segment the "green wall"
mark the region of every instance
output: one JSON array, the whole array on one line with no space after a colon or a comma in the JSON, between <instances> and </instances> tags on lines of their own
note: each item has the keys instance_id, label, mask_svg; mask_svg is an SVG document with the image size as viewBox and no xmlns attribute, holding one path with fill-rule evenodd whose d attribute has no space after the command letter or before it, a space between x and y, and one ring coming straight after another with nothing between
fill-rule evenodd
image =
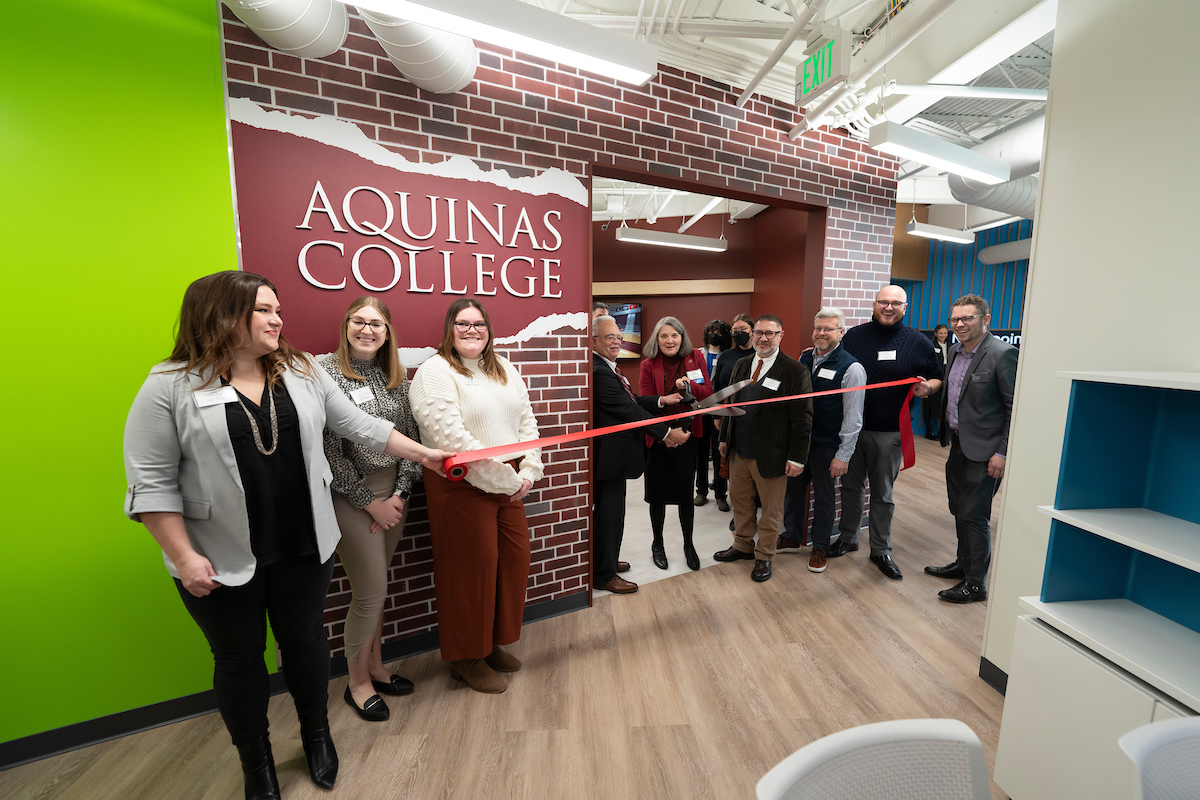
<instances>
[{"instance_id":1,"label":"green wall","mask_svg":"<svg viewBox=\"0 0 1200 800\"><path fill-rule=\"evenodd\" d=\"M40 0L7 4L0 29L0 277L0 318L8 361L1 397L0 525L6 569L0 584L0 684L3 688L0 742L211 688L211 661L203 638L187 616L148 533L122 515L124 484L121 439L127 409L148 368L168 353L183 290L192 279L219 269L237 268L215 0Z\"/></svg>"}]
</instances>

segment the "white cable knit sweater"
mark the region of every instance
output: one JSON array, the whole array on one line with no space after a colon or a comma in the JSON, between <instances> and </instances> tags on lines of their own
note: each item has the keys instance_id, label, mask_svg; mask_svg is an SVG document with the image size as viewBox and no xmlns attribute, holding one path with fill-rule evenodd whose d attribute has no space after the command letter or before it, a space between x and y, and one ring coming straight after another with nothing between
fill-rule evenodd
<instances>
[{"instance_id":1,"label":"white cable knit sweater","mask_svg":"<svg viewBox=\"0 0 1200 800\"><path fill-rule=\"evenodd\" d=\"M470 378L457 373L441 355L434 355L419 367L408 390L423 445L452 452L460 452L537 439L539 434L526 387L518 372L506 358L498 358L508 377L507 384L502 384L486 376L480 369L477 359L462 359L472 374ZM523 478L535 483L544 476L539 449L533 449L522 454L519 472L503 461L487 459L469 464L466 481L484 492L509 495L520 490Z\"/></svg>"}]
</instances>

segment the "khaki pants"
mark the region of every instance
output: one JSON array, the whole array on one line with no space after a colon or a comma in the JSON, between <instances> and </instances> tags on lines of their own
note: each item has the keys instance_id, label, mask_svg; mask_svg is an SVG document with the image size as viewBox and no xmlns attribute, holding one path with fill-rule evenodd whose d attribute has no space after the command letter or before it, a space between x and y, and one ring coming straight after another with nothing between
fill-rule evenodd
<instances>
[{"instance_id":1,"label":"khaki pants","mask_svg":"<svg viewBox=\"0 0 1200 800\"><path fill-rule=\"evenodd\" d=\"M754 552L757 560L771 561L775 553L776 541L782 529L783 509L787 486L787 477L763 478L754 459L743 458L735 452L730 455L729 498L732 504L735 527L733 547L743 553ZM755 520L755 491L762 505L761 519Z\"/></svg>"}]
</instances>

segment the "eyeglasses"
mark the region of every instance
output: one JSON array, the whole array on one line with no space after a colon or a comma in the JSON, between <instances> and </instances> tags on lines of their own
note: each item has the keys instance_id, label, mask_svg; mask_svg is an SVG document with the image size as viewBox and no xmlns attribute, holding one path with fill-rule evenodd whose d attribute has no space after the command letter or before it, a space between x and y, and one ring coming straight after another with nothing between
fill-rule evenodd
<instances>
[{"instance_id":1,"label":"eyeglasses","mask_svg":"<svg viewBox=\"0 0 1200 800\"><path fill-rule=\"evenodd\" d=\"M818 333L831 334L842 329L839 327L834 327L830 328L822 327L814 327L814 333Z\"/></svg>"},{"instance_id":2,"label":"eyeglasses","mask_svg":"<svg viewBox=\"0 0 1200 800\"><path fill-rule=\"evenodd\" d=\"M473 329L478 332L483 332L488 330L488 323L482 321L473 323L464 321L455 321L454 324L456 330L461 333L465 333Z\"/></svg>"},{"instance_id":3,"label":"eyeglasses","mask_svg":"<svg viewBox=\"0 0 1200 800\"><path fill-rule=\"evenodd\" d=\"M753 333L754 338L773 339L782 333L782 330L778 331L766 331L754 330Z\"/></svg>"},{"instance_id":4,"label":"eyeglasses","mask_svg":"<svg viewBox=\"0 0 1200 800\"><path fill-rule=\"evenodd\" d=\"M907 301L882 301L876 300L875 303L880 306L886 308L897 308L905 306Z\"/></svg>"},{"instance_id":5,"label":"eyeglasses","mask_svg":"<svg viewBox=\"0 0 1200 800\"><path fill-rule=\"evenodd\" d=\"M351 318L349 321L349 327L354 330L361 330L368 327L372 332L377 333L384 331L387 327L386 323L379 321L369 321L358 318Z\"/></svg>"},{"instance_id":6,"label":"eyeglasses","mask_svg":"<svg viewBox=\"0 0 1200 800\"><path fill-rule=\"evenodd\" d=\"M608 343L614 343L622 340L624 338L618 334L610 334L603 336L596 337Z\"/></svg>"},{"instance_id":7,"label":"eyeglasses","mask_svg":"<svg viewBox=\"0 0 1200 800\"><path fill-rule=\"evenodd\" d=\"M952 325L964 324L969 324L980 315L969 315L971 316L950 317L950 321Z\"/></svg>"}]
</instances>

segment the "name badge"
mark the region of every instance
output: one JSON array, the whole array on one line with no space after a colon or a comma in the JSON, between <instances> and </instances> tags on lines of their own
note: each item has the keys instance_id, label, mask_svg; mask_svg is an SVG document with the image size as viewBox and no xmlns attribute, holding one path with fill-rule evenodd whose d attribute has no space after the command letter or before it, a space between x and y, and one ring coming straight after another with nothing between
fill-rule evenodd
<instances>
[{"instance_id":1,"label":"name badge","mask_svg":"<svg viewBox=\"0 0 1200 800\"><path fill-rule=\"evenodd\" d=\"M897 350L889 350L887 351L878 351L877 361L895 361Z\"/></svg>"},{"instance_id":2,"label":"name badge","mask_svg":"<svg viewBox=\"0 0 1200 800\"><path fill-rule=\"evenodd\" d=\"M698 369L686 371L687 378L691 381L702 385L704 381L702 371Z\"/></svg>"},{"instance_id":3,"label":"name badge","mask_svg":"<svg viewBox=\"0 0 1200 800\"><path fill-rule=\"evenodd\" d=\"M479 385L475 378L472 376L463 378L463 382L465 385L472 386Z\"/></svg>"},{"instance_id":4,"label":"name badge","mask_svg":"<svg viewBox=\"0 0 1200 800\"><path fill-rule=\"evenodd\" d=\"M198 408L203 408L215 405L236 402L238 398L234 389L232 386L227 385L216 388L196 392L192 395Z\"/></svg>"},{"instance_id":5,"label":"name badge","mask_svg":"<svg viewBox=\"0 0 1200 800\"><path fill-rule=\"evenodd\" d=\"M988 373L984 372L982 373L976 372L971 375L970 382L973 383L982 383L988 381Z\"/></svg>"},{"instance_id":6,"label":"name badge","mask_svg":"<svg viewBox=\"0 0 1200 800\"><path fill-rule=\"evenodd\" d=\"M769 390L774 391L778 390L781 384L780 380L772 378L763 378L762 383L763 387Z\"/></svg>"},{"instance_id":7,"label":"name badge","mask_svg":"<svg viewBox=\"0 0 1200 800\"><path fill-rule=\"evenodd\" d=\"M359 405L365 403L374 399L374 395L372 389L368 386L366 387L362 387L351 392L349 395L352 401Z\"/></svg>"},{"instance_id":8,"label":"name badge","mask_svg":"<svg viewBox=\"0 0 1200 800\"><path fill-rule=\"evenodd\" d=\"M836 376L836 371L828 368L820 368L817 373L817 377L822 379L833 380Z\"/></svg>"}]
</instances>

